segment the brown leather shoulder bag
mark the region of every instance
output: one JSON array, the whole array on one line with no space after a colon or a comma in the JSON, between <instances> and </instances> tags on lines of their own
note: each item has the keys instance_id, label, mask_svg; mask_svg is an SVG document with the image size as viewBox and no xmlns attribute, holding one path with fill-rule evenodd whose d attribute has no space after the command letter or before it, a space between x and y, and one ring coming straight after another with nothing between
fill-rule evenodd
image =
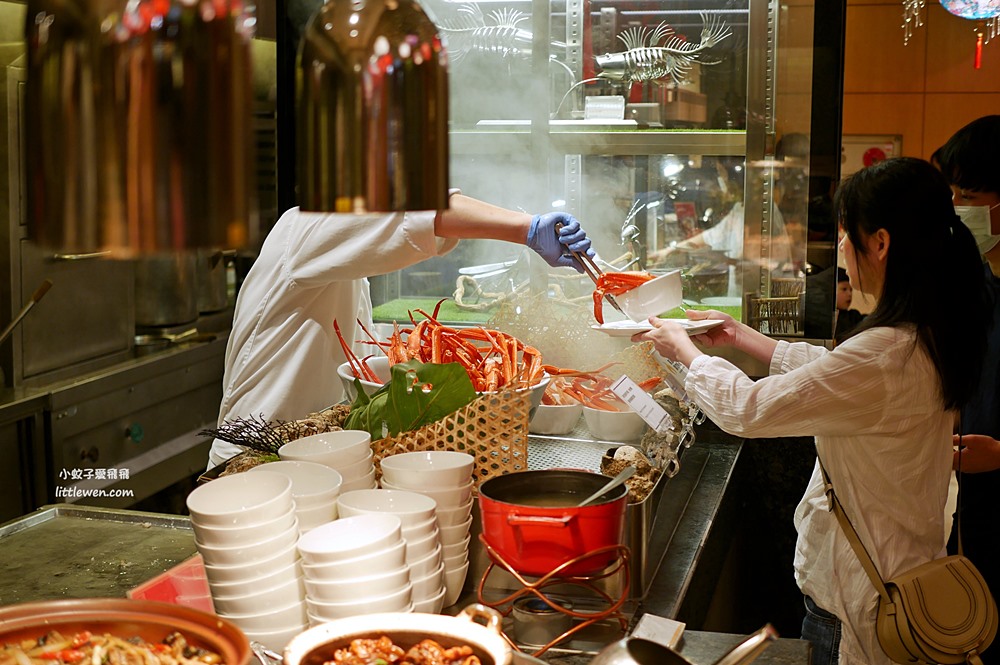
<instances>
[{"instance_id":1,"label":"brown leather shoulder bag","mask_svg":"<svg viewBox=\"0 0 1000 665\"><path fill-rule=\"evenodd\" d=\"M888 581L883 580L834 492L830 479L820 459L820 466L829 503L865 570L879 594L876 629L879 643L885 653L894 661L901 663L949 664L968 663L983 665L979 656L992 642L998 630L998 613L997 606L983 577L970 560L961 554L961 540L959 536L959 554L931 561L903 573ZM959 511L960 515L961 474L959 470Z\"/></svg>"}]
</instances>

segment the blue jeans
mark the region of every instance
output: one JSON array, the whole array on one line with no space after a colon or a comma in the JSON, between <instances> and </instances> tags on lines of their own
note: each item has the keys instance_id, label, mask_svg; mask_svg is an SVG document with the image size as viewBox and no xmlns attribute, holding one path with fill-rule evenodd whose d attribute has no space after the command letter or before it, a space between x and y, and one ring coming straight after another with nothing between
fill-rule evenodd
<instances>
[{"instance_id":1,"label":"blue jeans","mask_svg":"<svg viewBox=\"0 0 1000 665\"><path fill-rule=\"evenodd\" d=\"M802 623L802 639L809 641L812 647L811 665L837 665L839 658L839 646L842 630L841 621L831 613L817 606L809 596L804 596L806 614Z\"/></svg>"}]
</instances>

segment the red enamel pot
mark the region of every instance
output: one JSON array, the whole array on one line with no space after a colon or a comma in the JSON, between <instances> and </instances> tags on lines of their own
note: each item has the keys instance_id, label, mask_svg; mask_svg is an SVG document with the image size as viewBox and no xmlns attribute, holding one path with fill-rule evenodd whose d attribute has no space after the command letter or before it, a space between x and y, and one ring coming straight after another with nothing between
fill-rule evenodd
<instances>
[{"instance_id":1,"label":"red enamel pot","mask_svg":"<svg viewBox=\"0 0 1000 665\"><path fill-rule=\"evenodd\" d=\"M627 500L627 487L620 485L589 505L580 508L578 504L605 485L611 479L601 474L571 470L541 470L512 473L492 478L480 484L479 497L483 536L487 544L516 572L534 576L544 576L570 560L606 547L612 547L607 553L586 557L559 571L560 576L583 575L597 572L607 567L619 555L613 546L622 544Z\"/></svg>"}]
</instances>

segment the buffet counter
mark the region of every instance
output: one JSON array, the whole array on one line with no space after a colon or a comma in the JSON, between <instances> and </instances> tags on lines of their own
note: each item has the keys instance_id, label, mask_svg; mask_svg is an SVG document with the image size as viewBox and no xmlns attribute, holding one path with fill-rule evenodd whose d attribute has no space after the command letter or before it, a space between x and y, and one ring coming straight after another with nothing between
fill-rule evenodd
<instances>
[{"instance_id":1,"label":"buffet counter","mask_svg":"<svg viewBox=\"0 0 1000 665\"><path fill-rule=\"evenodd\" d=\"M190 522L187 517L123 510L60 504L45 506L32 513L0 526L0 556L7 563L0 575L0 604L59 598L125 596L130 589L180 563L196 553ZM744 636L700 630L710 610L738 514L734 473L743 442L712 430L699 432L697 443L685 452L680 473L670 480L659 503L648 543L654 569L646 593L631 605L633 623L645 613L685 622L688 627L678 649L694 663L713 663ZM781 639L756 661L762 663L808 663L808 645L802 641ZM550 652L542 656L550 662L562 665L583 665L592 655ZM478 580L470 573L462 598L451 609L456 610L475 600Z\"/></svg>"}]
</instances>

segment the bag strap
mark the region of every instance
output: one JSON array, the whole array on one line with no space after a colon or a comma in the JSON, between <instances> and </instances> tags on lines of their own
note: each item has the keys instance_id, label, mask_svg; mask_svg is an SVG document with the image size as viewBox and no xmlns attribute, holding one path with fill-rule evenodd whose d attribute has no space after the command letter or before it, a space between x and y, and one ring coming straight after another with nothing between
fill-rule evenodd
<instances>
[{"instance_id":1,"label":"bag strap","mask_svg":"<svg viewBox=\"0 0 1000 665\"><path fill-rule=\"evenodd\" d=\"M820 458L817 450L817 456L824 483L824 491L827 497L831 510L837 518L848 541L855 552L861 564L875 588L886 603L891 602L887 589L871 557L865 548L856 530L847 516L839 499L833 489L832 483Z\"/></svg>"},{"instance_id":2,"label":"bag strap","mask_svg":"<svg viewBox=\"0 0 1000 665\"><path fill-rule=\"evenodd\" d=\"M862 566L871 580L873 585L885 602L891 602L887 589L875 565L873 560L861 541L859 536L846 514L840 501L833 488L832 482L817 451L817 457L824 484L824 492L827 497L830 509L835 515L843 530L848 541L854 550ZM957 541L958 554L962 554L961 524L960 520L962 488L961 461L962 455L960 451L957 471L958 489L956 504L956 515ZM959 439L959 451L962 450L962 433L960 412L958 421Z\"/></svg>"}]
</instances>

